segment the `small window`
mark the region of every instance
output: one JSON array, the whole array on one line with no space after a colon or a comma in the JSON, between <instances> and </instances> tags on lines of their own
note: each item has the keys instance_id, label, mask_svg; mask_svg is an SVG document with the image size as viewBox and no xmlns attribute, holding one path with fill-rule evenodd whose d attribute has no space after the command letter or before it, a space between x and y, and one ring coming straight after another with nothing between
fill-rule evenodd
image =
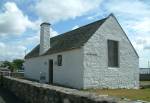
<instances>
[{"instance_id":1,"label":"small window","mask_svg":"<svg viewBox=\"0 0 150 103\"><path fill-rule=\"evenodd\" d=\"M58 55L57 58L58 66L62 66L62 55Z\"/></svg>"},{"instance_id":2,"label":"small window","mask_svg":"<svg viewBox=\"0 0 150 103\"><path fill-rule=\"evenodd\" d=\"M118 41L108 40L108 44L107 42L108 48L108 67L119 67L118 54Z\"/></svg>"}]
</instances>

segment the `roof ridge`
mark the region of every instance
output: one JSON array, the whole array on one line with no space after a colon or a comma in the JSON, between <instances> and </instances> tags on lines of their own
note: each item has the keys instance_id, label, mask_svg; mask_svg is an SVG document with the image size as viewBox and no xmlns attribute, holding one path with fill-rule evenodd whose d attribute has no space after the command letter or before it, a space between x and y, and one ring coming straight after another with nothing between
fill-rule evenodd
<instances>
[{"instance_id":1,"label":"roof ridge","mask_svg":"<svg viewBox=\"0 0 150 103\"><path fill-rule=\"evenodd\" d=\"M96 20L97 21L91 22L91 23L88 23L84 25L72 30L69 30L70 31L65 32L51 38L52 39L59 36L62 36L70 32L76 31L75 30L79 30L80 29L87 26L94 24L101 21L103 21L104 22L108 17L106 17L102 19ZM104 21L103 20L104 20Z\"/></svg>"},{"instance_id":2,"label":"roof ridge","mask_svg":"<svg viewBox=\"0 0 150 103\"><path fill-rule=\"evenodd\" d=\"M51 49L50 47L43 55L47 55L55 53L69 50L75 48L73 49L83 46L83 44L87 42L87 41L96 31L105 21L108 17L101 19L87 24L80 27L76 29L72 30L69 31L58 35L59 36L52 37L50 41L51 45ZM41 56L39 54L39 44L34 48L33 48L31 52L28 53L25 57L25 59L35 57Z\"/></svg>"}]
</instances>

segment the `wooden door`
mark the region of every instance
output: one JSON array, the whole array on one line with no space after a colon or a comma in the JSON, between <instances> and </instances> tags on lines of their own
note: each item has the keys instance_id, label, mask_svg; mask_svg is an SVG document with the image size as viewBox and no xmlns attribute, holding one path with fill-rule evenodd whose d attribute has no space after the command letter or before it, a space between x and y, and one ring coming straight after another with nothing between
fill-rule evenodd
<instances>
[{"instance_id":1,"label":"wooden door","mask_svg":"<svg viewBox=\"0 0 150 103\"><path fill-rule=\"evenodd\" d=\"M52 84L53 84L53 60L49 60L49 83Z\"/></svg>"}]
</instances>

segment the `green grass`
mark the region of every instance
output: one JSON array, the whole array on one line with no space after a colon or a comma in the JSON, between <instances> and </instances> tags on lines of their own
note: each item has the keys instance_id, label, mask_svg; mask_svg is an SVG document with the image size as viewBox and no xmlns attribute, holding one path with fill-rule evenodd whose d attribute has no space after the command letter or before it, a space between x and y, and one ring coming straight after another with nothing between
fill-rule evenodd
<instances>
[{"instance_id":1,"label":"green grass","mask_svg":"<svg viewBox=\"0 0 150 103\"><path fill-rule=\"evenodd\" d=\"M140 81L141 85L143 83L149 83L150 86L150 81Z\"/></svg>"},{"instance_id":2,"label":"green grass","mask_svg":"<svg viewBox=\"0 0 150 103\"><path fill-rule=\"evenodd\" d=\"M133 89L91 89L87 91L94 92L99 95L105 95L114 96L122 98L126 98L134 100L139 100L150 101L150 88L145 88L147 89L141 89L137 90Z\"/></svg>"}]
</instances>

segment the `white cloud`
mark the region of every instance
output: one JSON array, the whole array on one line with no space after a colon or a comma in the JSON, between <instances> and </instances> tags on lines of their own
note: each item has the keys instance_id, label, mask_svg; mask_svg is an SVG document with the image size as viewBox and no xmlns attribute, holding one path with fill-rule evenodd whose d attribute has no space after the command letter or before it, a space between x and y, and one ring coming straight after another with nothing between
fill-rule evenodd
<instances>
[{"instance_id":1,"label":"white cloud","mask_svg":"<svg viewBox=\"0 0 150 103\"><path fill-rule=\"evenodd\" d=\"M139 32L140 33L147 32L145 33L150 33L150 18L147 17L145 18L140 19L142 20L136 21L134 24L133 22L133 26L131 23L133 29ZM148 16L150 17L150 15Z\"/></svg>"},{"instance_id":2,"label":"white cloud","mask_svg":"<svg viewBox=\"0 0 150 103\"><path fill-rule=\"evenodd\" d=\"M0 43L0 47L3 48L5 47L5 44L1 42Z\"/></svg>"},{"instance_id":3,"label":"white cloud","mask_svg":"<svg viewBox=\"0 0 150 103\"><path fill-rule=\"evenodd\" d=\"M104 14L103 16L102 12L98 12L94 15L89 16L88 15L87 20L93 20L99 18L100 18L100 16L104 18Z\"/></svg>"},{"instance_id":4,"label":"white cloud","mask_svg":"<svg viewBox=\"0 0 150 103\"><path fill-rule=\"evenodd\" d=\"M26 38L24 38L24 39L17 42L15 42L15 43L25 46L32 46L30 45L34 46L38 44L39 44L40 40L40 29L37 33L36 32L34 36L30 36ZM50 29L50 37L53 37L59 35L58 32L51 28Z\"/></svg>"},{"instance_id":5,"label":"white cloud","mask_svg":"<svg viewBox=\"0 0 150 103\"><path fill-rule=\"evenodd\" d=\"M58 32L51 28L50 29L50 37L53 37L59 35Z\"/></svg>"},{"instance_id":6,"label":"white cloud","mask_svg":"<svg viewBox=\"0 0 150 103\"><path fill-rule=\"evenodd\" d=\"M25 49L26 51L26 53L31 51L31 49L32 49L37 45L39 44L40 40L40 29L36 32L38 33L36 33L32 36L25 37L16 41L14 40L11 41L7 43L5 42L0 42L0 60L12 60L18 58L23 58L25 54ZM56 31L51 28L51 37L57 36L58 34Z\"/></svg>"},{"instance_id":7,"label":"white cloud","mask_svg":"<svg viewBox=\"0 0 150 103\"><path fill-rule=\"evenodd\" d=\"M4 4L4 12L1 12L0 15L0 35L4 35L9 34L19 35L24 32L25 32L26 29L32 27L34 25L28 18L28 16L24 15L22 11L18 8L16 4L12 2L8 2Z\"/></svg>"},{"instance_id":8,"label":"white cloud","mask_svg":"<svg viewBox=\"0 0 150 103\"><path fill-rule=\"evenodd\" d=\"M134 16L139 16L136 18L140 18L143 14L144 15L150 14L149 10L149 6L146 2L139 0L137 0L134 2L130 0L126 0L118 2L118 0L114 0L108 3L107 4L107 9L110 9L108 10L116 13L119 13L121 16L121 14L125 15L123 14L128 14L127 17Z\"/></svg>"},{"instance_id":9,"label":"white cloud","mask_svg":"<svg viewBox=\"0 0 150 103\"><path fill-rule=\"evenodd\" d=\"M79 26L77 25L73 27L72 30L79 28Z\"/></svg>"},{"instance_id":10,"label":"white cloud","mask_svg":"<svg viewBox=\"0 0 150 103\"><path fill-rule=\"evenodd\" d=\"M18 41L13 41L13 40L7 43L8 42L0 42L0 61L3 60L12 60L17 58L21 58L23 59L25 55L25 50L27 50L26 53L28 52L34 47L38 44L39 44L39 35L36 34L35 36L25 37L27 38L21 39Z\"/></svg>"},{"instance_id":11,"label":"white cloud","mask_svg":"<svg viewBox=\"0 0 150 103\"><path fill-rule=\"evenodd\" d=\"M149 13L150 6L145 2L140 1L142 0L137 0L134 2L133 2L130 0L126 0L119 2L117 1L119 0L114 0L106 4L106 7L109 12L112 12L116 14L119 19L122 23L123 25L127 26L127 29L130 30L135 30L133 31L139 34L145 35L146 33L150 32L149 25L150 27L150 11Z\"/></svg>"},{"instance_id":12,"label":"white cloud","mask_svg":"<svg viewBox=\"0 0 150 103\"><path fill-rule=\"evenodd\" d=\"M10 43L13 44L24 46L28 49L29 52L30 50L31 49L37 45L38 43L39 45L40 39L40 30L37 30L39 31L32 36L29 36L25 38L18 41L12 42ZM50 29L50 37L53 37L59 35L57 31L56 31L51 28ZM33 47L31 48L27 48L28 46ZM1 45L1 44L0 43L0 45Z\"/></svg>"},{"instance_id":13,"label":"white cloud","mask_svg":"<svg viewBox=\"0 0 150 103\"><path fill-rule=\"evenodd\" d=\"M95 9L98 8L98 7L102 0L91 0L93 1L89 0L61 0L63 1L59 0L41 0L36 4L35 8L37 12L38 15L45 21L50 21L51 23L56 22L63 20L73 19L75 18L83 15L90 11Z\"/></svg>"},{"instance_id":14,"label":"white cloud","mask_svg":"<svg viewBox=\"0 0 150 103\"><path fill-rule=\"evenodd\" d=\"M19 45L14 45L6 44L2 42L0 42L0 49L1 47L0 54L0 60L12 60L16 58L23 58L25 53L24 52L26 49L26 47Z\"/></svg>"},{"instance_id":15,"label":"white cloud","mask_svg":"<svg viewBox=\"0 0 150 103\"><path fill-rule=\"evenodd\" d=\"M24 39L17 42L15 42L15 44L22 45L23 46L27 46L25 47L30 46L34 46L38 44L40 40L40 39L39 35L35 35L33 36L32 36L25 38Z\"/></svg>"},{"instance_id":16,"label":"white cloud","mask_svg":"<svg viewBox=\"0 0 150 103\"><path fill-rule=\"evenodd\" d=\"M150 38L148 37L146 37L142 36L144 37L139 36L137 37L135 37L135 39L133 43L133 44L136 49L138 53L140 58L139 59L140 63L140 67L147 67L147 61L149 61L150 59L150 55L149 57L150 51Z\"/></svg>"},{"instance_id":17,"label":"white cloud","mask_svg":"<svg viewBox=\"0 0 150 103\"><path fill-rule=\"evenodd\" d=\"M150 37L148 36L142 36L144 37L138 36L140 37L137 37L135 41L136 45L141 46L143 47L141 48L142 50L147 49L150 47Z\"/></svg>"}]
</instances>

